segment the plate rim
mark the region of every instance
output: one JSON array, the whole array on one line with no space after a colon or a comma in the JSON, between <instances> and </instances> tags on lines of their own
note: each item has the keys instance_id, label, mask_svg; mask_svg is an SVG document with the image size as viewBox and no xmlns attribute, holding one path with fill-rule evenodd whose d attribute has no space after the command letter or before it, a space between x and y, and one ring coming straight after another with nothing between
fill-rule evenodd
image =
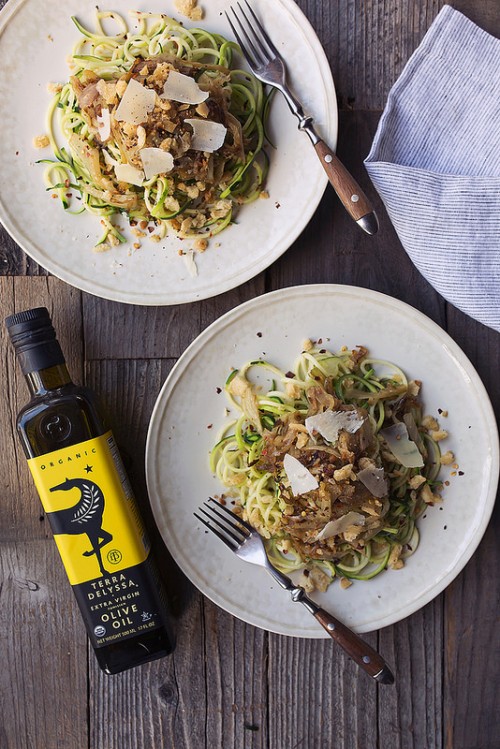
<instances>
[{"instance_id":1,"label":"plate rim","mask_svg":"<svg viewBox=\"0 0 500 749\"><path fill-rule=\"evenodd\" d=\"M321 283L291 286L272 291L243 302L216 319L193 340L176 362L162 386L155 402L148 428L145 452L145 471L148 494L154 518L163 541L182 572L201 593L221 608L241 620L275 634L312 639L323 639L329 636L324 630L308 629L296 633L263 624L261 617L254 617L251 612L245 612L245 617L224 605L219 597L203 590L172 551L160 529L160 513L154 477L152 447L160 428L163 415L176 384L182 375L183 369L191 363L199 346L211 340L233 322L251 310L265 304L269 300L292 298L296 295L349 294L396 308L423 326L444 344L456 363L466 372L472 383L484 410L483 415L488 427L488 441L491 449L488 481L486 495L488 501L484 503L479 521L467 548L451 569L446 570L439 581L428 588L419 597L399 611L374 617L375 623L355 628L359 633L375 631L398 622L417 612L443 592L463 570L477 549L488 527L495 503L499 479L500 452L499 435L494 410L488 393L473 363L448 332L426 315L409 304L384 293L353 285Z\"/></svg>"},{"instance_id":2,"label":"plate rim","mask_svg":"<svg viewBox=\"0 0 500 749\"><path fill-rule=\"evenodd\" d=\"M147 294L147 284L138 291L115 289L109 283L102 285L98 275L85 277L76 274L71 266L54 261L47 250L46 257L30 239L28 232L24 232L15 216L11 216L0 193L0 223L23 252L53 275L79 290L109 301L140 306L170 306L197 302L209 299L232 290L253 279L288 251L306 229L316 212L328 185L327 173L321 172L313 199L302 209L303 220L296 224L293 231L280 242L272 254L263 254L258 265L250 264L236 275L221 281L214 276L210 284L172 298L173 291ZM284 12L288 14L301 29L306 42L314 53L323 84L323 93L333 104L328 108L329 128L332 132L328 137L332 147L336 149L338 134L338 110L335 85L330 64L316 31L303 11L293 0L278 0ZM8 0L0 11L0 37L22 7L29 4L36 5L36 0ZM304 137L304 148L311 148L308 140Z\"/></svg>"}]
</instances>

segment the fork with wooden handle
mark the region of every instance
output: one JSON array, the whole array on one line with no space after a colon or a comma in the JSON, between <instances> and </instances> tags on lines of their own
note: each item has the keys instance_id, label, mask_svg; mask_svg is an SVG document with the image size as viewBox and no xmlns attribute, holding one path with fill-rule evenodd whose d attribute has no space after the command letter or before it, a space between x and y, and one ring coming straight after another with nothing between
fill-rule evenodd
<instances>
[{"instance_id":1,"label":"fork with wooden handle","mask_svg":"<svg viewBox=\"0 0 500 749\"><path fill-rule=\"evenodd\" d=\"M381 656L356 634L309 598L302 587L294 585L292 580L275 568L269 561L262 538L253 527L226 507L220 504L210 497L199 510L203 517L195 512L195 517L208 528L240 558L250 563L264 567L283 588L289 591L293 601L302 603L306 608L318 621L337 644L365 671L378 682L385 684L394 684L394 676Z\"/></svg>"},{"instance_id":2,"label":"fork with wooden handle","mask_svg":"<svg viewBox=\"0 0 500 749\"><path fill-rule=\"evenodd\" d=\"M369 200L353 177L331 149L318 135L313 125L313 118L305 114L301 105L287 84L285 63L256 15L246 0L244 0L247 12L238 1L239 13L231 6L232 17L226 12L227 19L253 74L262 82L278 89L284 96L293 114L298 118L300 130L308 135L335 191L349 214L367 234L372 235L378 231L378 219Z\"/></svg>"}]
</instances>

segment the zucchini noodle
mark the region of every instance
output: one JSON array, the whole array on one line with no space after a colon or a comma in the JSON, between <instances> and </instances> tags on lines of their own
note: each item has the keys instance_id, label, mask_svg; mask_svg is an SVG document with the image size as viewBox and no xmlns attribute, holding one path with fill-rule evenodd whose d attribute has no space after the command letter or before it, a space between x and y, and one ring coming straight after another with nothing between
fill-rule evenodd
<instances>
[{"instance_id":1,"label":"zucchini noodle","mask_svg":"<svg viewBox=\"0 0 500 749\"><path fill-rule=\"evenodd\" d=\"M407 557L414 553L419 543L418 518L427 506L441 501L440 465L454 460L451 451L442 456L439 442L447 436L432 416L423 417L419 394L421 382L408 380L403 370L392 363L370 357L365 347L334 353L314 345L301 353L293 371L285 372L265 360L251 361L230 373L224 389L237 418L222 427L210 456L210 469L228 492L222 498L233 496L237 511L263 535L271 562L285 573L301 569L306 588L325 590L335 577L345 578L343 588L352 580L369 580L387 568L400 569ZM290 455L305 467L316 488L292 489L293 479L283 468ZM318 420L326 416L330 422L338 422L335 434L328 433ZM391 443L391 433L396 428L400 445Z\"/></svg>"},{"instance_id":2,"label":"zucchini noodle","mask_svg":"<svg viewBox=\"0 0 500 749\"><path fill-rule=\"evenodd\" d=\"M74 22L81 35L68 58L71 74L70 80L58 87L47 114L47 131L55 159L44 159L39 162L47 165L44 177L46 189L59 197L65 210L76 214L86 211L99 218L103 232L97 244L103 250L126 241L112 218L123 214L128 218L139 237L158 229L153 237L157 242L171 230L180 238L208 240L234 222L240 206L254 201L263 195L269 166L268 156L263 148L269 99L261 83L251 74L234 66L234 53L240 53L238 45L217 34L198 28L188 29L167 15L130 11L135 28L130 30L126 19L115 12L97 10L95 31L87 29L74 17ZM155 93L153 108L140 124L124 121L116 113L131 78ZM197 105L162 97L163 87L172 71L190 78L207 98ZM189 118L225 128L222 146L207 151L195 148L195 131ZM145 148L172 154L172 168L149 176L140 153ZM113 25L113 33L107 33L105 25ZM58 143L58 132L62 134L65 144ZM125 165L129 171L125 173L116 169Z\"/></svg>"}]
</instances>

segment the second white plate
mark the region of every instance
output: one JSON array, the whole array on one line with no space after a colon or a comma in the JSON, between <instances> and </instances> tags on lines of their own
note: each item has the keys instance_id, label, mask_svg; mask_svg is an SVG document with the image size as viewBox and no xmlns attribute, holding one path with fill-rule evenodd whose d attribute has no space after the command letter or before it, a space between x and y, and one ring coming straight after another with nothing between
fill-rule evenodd
<instances>
[{"instance_id":1,"label":"second white plate","mask_svg":"<svg viewBox=\"0 0 500 749\"><path fill-rule=\"evenodd\" d=\"M396 362L410 378L421 380L425 412L438 416L438 409L449 413L439 421L449 433L444 449L454 451L459 468L443 467L442 478L449 480L442 505L429 508L420 520L421 542L402 570L388 570L368 582L357 581L346 591L334 582L325 594L316 593L313 598L352 628L362 633L389 625L418 610L442 591L464 567L483 536L495 499L498 477L498 436L494 414L487 394L469 359L440 327L410 306L376 292L348 286L314 285L285 289L251 300L221 317L196 339L177 362L159 396L150 425L146 454L146 470L151 503L160 532L175 560L194 584L218 605L247 622L280 634L317 638L327 636L313 618L276 585L265 571L240 561L193 517L193 512L210 495L225 490L209 472L208 459L227 404L222 388L231 369L262 356L285 371L292 368L306 338L323 339L326 348L366 346L374 357Z\"/></svg>"}]
</instances>

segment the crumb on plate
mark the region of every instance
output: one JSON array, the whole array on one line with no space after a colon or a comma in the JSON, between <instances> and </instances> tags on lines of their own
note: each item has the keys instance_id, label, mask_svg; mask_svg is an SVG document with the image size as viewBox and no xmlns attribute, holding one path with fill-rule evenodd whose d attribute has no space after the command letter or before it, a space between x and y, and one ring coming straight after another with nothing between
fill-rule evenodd
<instances>
[{"instance_id":1,"label":"crumb on plate","mask_svg":"<svg viewBox=\"0 0 500 749\"><path fill-rule=\"evenodd\" d=\"M204 15L202 8L197 5L197 0L174 0L174 4L177 12L183 15L192 20L201 20Z\"/></svg>"}]
</instances>

